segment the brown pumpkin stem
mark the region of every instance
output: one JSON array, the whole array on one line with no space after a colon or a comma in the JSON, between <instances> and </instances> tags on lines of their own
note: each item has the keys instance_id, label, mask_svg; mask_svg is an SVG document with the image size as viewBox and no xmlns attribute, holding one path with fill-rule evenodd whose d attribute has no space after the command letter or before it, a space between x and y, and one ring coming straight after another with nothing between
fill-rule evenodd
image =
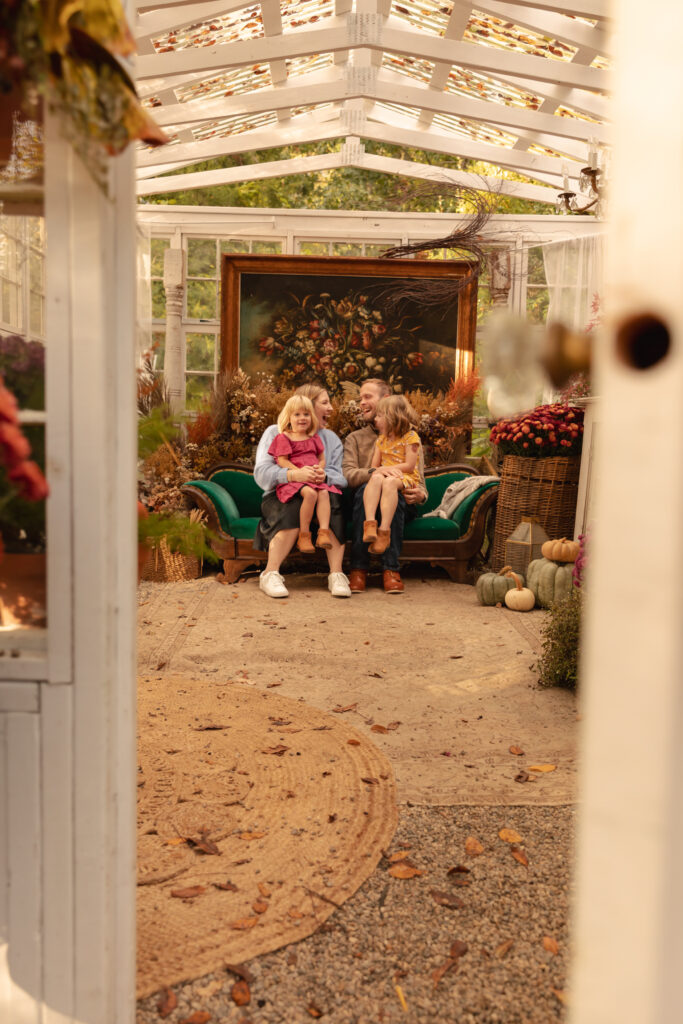
<instances>
[{"instance_id":1,"label":"brown pumpkin stem","mask_svg":"<svg viewBox=\"0 0 683 1024\"><path fill-rule=\"evenodd\" d=\"M521 591L523 588L521 583L520 578L515 572L510 571L505 574L509 578L513 578L515 582L517 590Z\"/></svg>"},{"instance_id":2,"label":"brown pumpkin stem","mask_svg":"<svg viewBox=\"0 0 683 1024\"><path fill-rule=\"evenodd\" d=\"M508 565L506 566L505 566L499 571L498 575L504 576L508 576L512 571L512 567Z\"/></svg>"}]
</instances>

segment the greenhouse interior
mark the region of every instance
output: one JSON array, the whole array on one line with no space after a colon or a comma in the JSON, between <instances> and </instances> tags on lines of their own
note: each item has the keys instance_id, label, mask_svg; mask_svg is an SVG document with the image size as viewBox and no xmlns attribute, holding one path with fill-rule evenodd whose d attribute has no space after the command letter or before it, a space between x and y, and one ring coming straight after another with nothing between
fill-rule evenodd
<instances>
[{"instance_id":1,"label":"greenhouse interior","mask_svg":"<svg viewBox=\"0 0 683 1024\"><path fill-rule=\"evenodd\" d=\"M683 428L681 139L680 6L653 0L647 18L634 0L190 0L33 0L4 4L0 19L0 1019L19 1024L295 1024L319 1017L331 1023L678 1024L683 1005L676 974L683 950L683 805L673 783L679 774L681 599L673 571L680 560Z\"/></svg>"}]
</instances>

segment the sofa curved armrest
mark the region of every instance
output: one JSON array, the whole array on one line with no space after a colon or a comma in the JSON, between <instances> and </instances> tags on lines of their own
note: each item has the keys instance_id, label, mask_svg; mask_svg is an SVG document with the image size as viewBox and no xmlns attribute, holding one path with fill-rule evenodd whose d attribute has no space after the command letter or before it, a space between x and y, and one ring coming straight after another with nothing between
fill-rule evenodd
<instances>
[{"instance_id":1,"label":"sofa curved armrest","mask_svg":"<svg viewBox=\"0 0 683 1024\"><path fill-rule=\"evenodd\" d=\"M225 488L211 481L203 480L197 480L189 482L181 487L181 493L196 506L202 509L207 515L210 527L229 534L231 530L231 523L240 518L239 510L233 498Z\"/></svg>"}]
</instances>

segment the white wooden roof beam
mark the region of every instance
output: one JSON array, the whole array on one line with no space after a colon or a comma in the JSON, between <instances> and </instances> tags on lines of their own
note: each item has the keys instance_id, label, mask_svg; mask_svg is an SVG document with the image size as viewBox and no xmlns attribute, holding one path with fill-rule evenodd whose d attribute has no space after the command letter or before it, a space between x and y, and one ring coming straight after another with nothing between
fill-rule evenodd
<instances>
[{"instance_id":1,"label":"white wooden roof beam","mask_svg":"<svg viewBox=\"0 0 683 1024\"><path fill-rule=\"evenodd\" d=\"M155 38L172 30L176 30L236 11L252 5L255 0L213 0L188 4L186 0L184 6L174 6L166 4L154 10L138 14L135 30L135 36L139 46L140 39Z\"/></svg>"},{"instance_id":2,"label":"white wooden roof beam","mask_svg":"<svg viewBox=\"0 0 683 1024\"><path fill-rule=\"evenodd\" d=\"M217 137L188 145L180 144L140 153L138 159L138 178L155 176L166 171L192 165L202 160L261 150L283 145L294 145L326 139L342 138L350 134L348 123L332 107L319 111L294 116L287 125L275 130L256 130L227 137ZM461 158L485 161L500 167L506 167L557 187L561 181L563 161L539 154L516 151L491 144L478 142L453 133L438 132L433 129L415 130L414 123L396 112L382 109L378 112L382 122L368 118L362 126L362 137L378 141L429 150ZM578 178L579 163L569 167L570 180Z\"/></svg>"},{"instance_id":3,"label":"white wooden roof beam","mask_svg":"<svg viewBox=\"0 0 683 1024\"><path fill-rule=\"evenodd\" d=\"M600 24L593 27L552 11L538 9L518 3L495 0L478 0L475 6L477 10L555 39L571 46L579 47L588 46L605 56L610 56L612 48L609 35ZM456 5L463 4L468 6L468 0L455 0Z\"/></svg>"},{"instance_id":4,"label":"white wooden roof beam","mask_svg":"<svg viewBox=\"0 0 683 1024\"><path fill-rule=\"evenodd\" d=\"M545 188L491 176L480 176L457 170L367 154L362 147L344 147L339 151L328 154L274 161L260 164L189 173L182 176L181 189L203 188L302 173L312 173L347 166L352 166L388 174L439 182L445 181L481 190L490 190L528 200L555 203L555 193ZM178 178L163 177L138 182L137 195L142 196L165 194L179 190ZM348 153L357 154L349 158Z\"/></svg>"},{"instance_id":5,"label":"white wooden roof beam","mask_svg":"<svg viewBox=\"0 0 683 1024\"><path fill-rule=\"evenodd\" d=\"M560 14L565 14L599 20L608 20L612 13L612 4L609 0L562 0L516 0L516 6L522 6ZM506 0L502 0L501 6L505 8L509 6Z\"/></svg>"},{"instance_id":6,"label":"white wooden roof beam","mask_svg":"<svg viewBox=\"0 0 683 1024\"><path fill-rule=\"evenodd\" d=\"M265 32L267 37L282 36L282 22L280 0L262 0L261 5L262 18ZM280 86L287 82L287 67L285 58L268 62L271 79L274 86ZM279 108L277 112L278 121L283 122L291 118L291 110L287 108Z\"/></svg>"},{"instance_id":7,"label":"white wooden roof beam","mask_svg":"<svg viewBox=\"0 0 683 1024\"><path fill-rule=\"evenodd\" d=\"M276 89L262 89L253 93L207 101L198 100L154 110L159 125L167 126L218 120L229 117L249 116L259 112L285 110L307 103L313 95L319 104L352 100L380 101L421 108L431 114L438 113L501 125L509 129L558 136L553 145L559 145L558 139L584 140L593 136L603 143L608 141L608 128L591 124L575 118L567 118L478 99L471 99L450 93L444 94L421 84L411 85L404 76L394 75L390 81L387 76L321 82L319 77L314 88L309 81L302 85L293 83Z\"/></svg>"},{"instance_id":8,"label":"white wooden roof beam","mask_svg":"<svg viewBox=\"0 0 683 1024\"><path fill-rule=\"evenodd\" d=\"M451 39L461 39L470 19L473 8L472 3L456 0L450 14L444 37ZM429 86L431 90L443 91L447 83L452 64L450 61L435 63L430 80ZM433 112L424 109L418 120L419 124L426 127L431 124L433 117Z\"/></svg>"},{"instance_id":9,"label":"white wooden roof beam","mask_svg":"<svg viewBox=\"0 0 683 1024\"><path fill-rule=\"evenodd\" d=\"M579 67L571 63L509 52L483 46L409 32L401 25L395 28L393 19L378 20L373 37L361 39L360 25L353 14L344 21L329 18L325 26L288 31L277 37L238 41L213 47L192 48L177 52L139 57L136 76L140 80L186 74L203 69L207 76L213 71L279 59L308 56L358 47L408 54L435 62L456 64L495 74L505 74L558 83L567 87L599 92L607 91L607 76L600 69Z\"/></svg>"}]
</instances>

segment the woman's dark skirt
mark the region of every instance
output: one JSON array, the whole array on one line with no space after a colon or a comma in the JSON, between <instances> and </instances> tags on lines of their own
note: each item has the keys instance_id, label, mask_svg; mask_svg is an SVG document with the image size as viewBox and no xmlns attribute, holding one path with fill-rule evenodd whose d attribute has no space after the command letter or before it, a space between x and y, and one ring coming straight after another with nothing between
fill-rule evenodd
<instances>
[{"instance_id":1,"label":"woman's dark skirt","mask_svg":"<svg viewBox=\"0 0 683 1024\"><path fill-rule=\"evenodd\" d=\"M299 528L299 519L301 500L300 494L294 495L287 503L279 502L275 490L265 495L262 501L261 510L262 517L258 525L253 543L255 550L267 550L272 539L279 531ZM342 509L342 495L330 492L330 506L331 510L330 527L339 542L344 545L346 539L344 515ZM316 537L318 525L315 516L310 527L314 538Z\"/></svg>"}]
</instances>

